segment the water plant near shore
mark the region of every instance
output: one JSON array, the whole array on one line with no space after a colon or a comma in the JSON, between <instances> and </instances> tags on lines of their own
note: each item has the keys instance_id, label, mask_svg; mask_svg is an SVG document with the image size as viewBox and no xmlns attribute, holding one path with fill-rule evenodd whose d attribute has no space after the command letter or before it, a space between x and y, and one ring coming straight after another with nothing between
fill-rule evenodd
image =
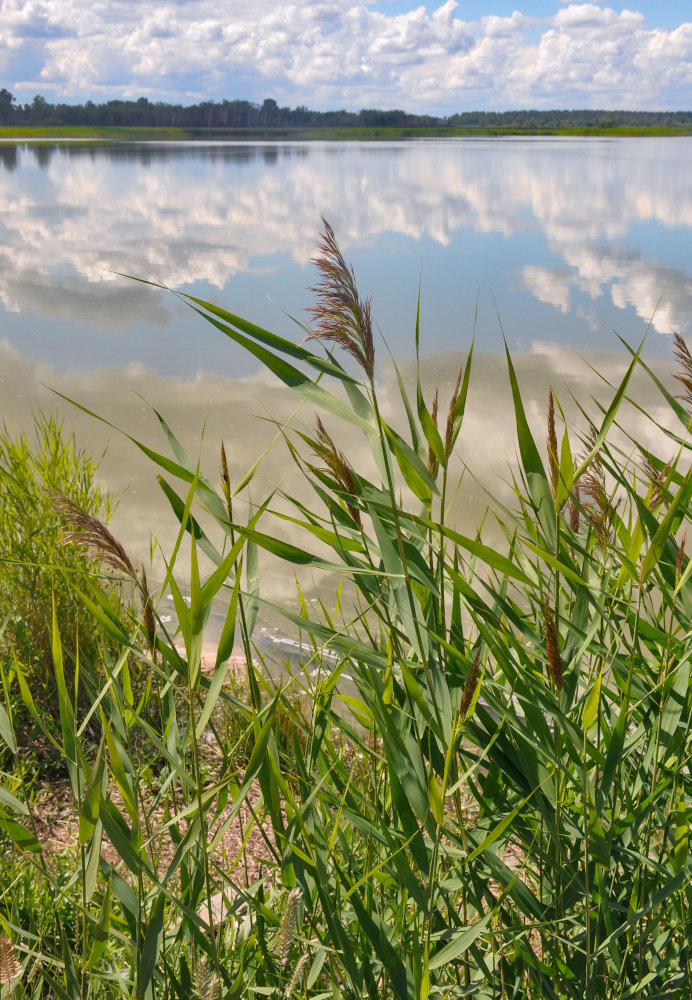
<instances>
[{"instance_id":1,"label":"water plant near shore","mask_svg":"<svg viewBox=\"0 0 692 1000\"><path fill-rule=\"evenodd\" d=\"M101 726L102 746L95 762L80 749L84 725L62 693L63 746L80 812L81 934L72 943L62 928L43 980L60 996L182 997L196 989L231 998L255 995L348 998L509 997L604 1000L685 996L692 974L689 833L692 805L690 770L692 571L683 540L692 498L688 411L635 351L607 405L583 410L583 431L567 426L552 390L548 400L546 448L540 447L530 429L510 355L506 358L519 444L513 508L489 496L490 511L506 538L502 548L457 531L448 514L472 371L470 351L448 400L426 401L419 376L412 398L399 377L406 431L387 423L380 407L370 312L327 224L318 257L317 326L297 345L197 297L182 298L318 411L317 427L287 424L278 431L315 496L309 505L277 488L242 521L239 500L258 464L233 487L224 464L220 487L187 455L162 417L173 458L143 448L158 467L162 489L181 527L164 584L174 595L181 652L159 618L153 653L146 648L152 631L83 587L84 606L123 647L89 717ZM261 670L251 641L258 605L257 550L265 550L290 565L335 574L335 607L313 612L300 593L295 612L283 612L311 649L296 672L275 681ZM664 433L671 454L655 455L627 425L628 391L637 370L653 380L676 425ZM266 838L262 873L251 885L218 850L223 834L248 806ZM225 700L244 714L253 751L238 768L214 713ZM211 675L201 670L202 637L213 598L228 594L226 621ZM247 654L248 698L243 703L225 688L225 662L238 635ZM372 471L354 465L338 443L339 421L359 429L370 450ZM27 819L0 820L21 851L38 854ZM185 541L191 552L189 608L175 581L175 560ZM129 662L150 673L145 701L134 702L128 680ZM155 759L163 817L139 792ZM31 954L31 937L6 915L15 949ZM677 339L678 375L692 380L684 342ZM197 552L203 551L214 567L203 582ZM111 935L122 949L116 959L99 944ZM105 831L118 860L105 860L100 846ZM343 577L353 584L354 604L339 595ZM279 709L290 713L293 728L277 726ZM305 717L294 708L296 690L308 705ZM158 854L165 839L174 849L164 864ZM286 524L305 541L286 541ZM214 767L204 748L217 747ZM339 359L344 348L356 372ZM144 709L155 699L158 719ZM188 706L180 726L179 698Z\"/></svg>"}]
</instances>

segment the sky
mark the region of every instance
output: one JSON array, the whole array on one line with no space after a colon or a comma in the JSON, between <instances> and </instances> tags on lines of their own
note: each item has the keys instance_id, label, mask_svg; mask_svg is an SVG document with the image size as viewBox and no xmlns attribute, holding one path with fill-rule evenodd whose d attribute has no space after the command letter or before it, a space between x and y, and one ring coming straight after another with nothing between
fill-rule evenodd
<instances>
[{"instance_id":1,"label":"sky","mask_svg":"<svg viewBox=\"0 0 692 1000\"><path fill-rule=\"evenodd\" d=\"M631 8L617 3L543 0L433 0L424 4L409 0L67 0L0 0L0 84L25 103L39 93L52 102L102 101L121 97L189 104L203 100L244 99L259 103L269 96L282 105L319 109L402 108L410 112L448 115L459 111L527 108L692 109L692 0L632 0Z\"/></svg>"}]
</instances>

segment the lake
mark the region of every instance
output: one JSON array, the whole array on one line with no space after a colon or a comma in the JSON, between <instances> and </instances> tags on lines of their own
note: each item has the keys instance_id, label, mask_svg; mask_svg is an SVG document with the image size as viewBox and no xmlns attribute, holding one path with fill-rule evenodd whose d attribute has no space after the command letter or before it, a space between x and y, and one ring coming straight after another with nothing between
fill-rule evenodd
<instances>
[{"instance_id":1,"label":"lake","mask_svg":"<svg viewBox=\"0 0 692 1000\"><path fill-rule=\"evenodd\" d=\"M204 425L203 460L210 476L215 477L221 436L238 479L274 430L262 417L286 417L291 400L252 360L173 296L115 274L119 272L163 283L213 301L280 334L300 341L316 275L310 263L323 214L332 225L385 338L377 344L384 414L396 419L396 384L386 348L399 360L405 378L414 377L414 326L419 285L421 290L421 342L424 384L447 392L474 336L478 357L462 451L488 488L500 493L514 449L501 331L515 357L532 422L543 426L547 388L552 383L562 399L573 385L584 395L604 388L589 364L614 380L628 365L615 331L634 345L651 323L646 350L650 362L666 377L672 368L670 334L689 332L692 318L692 138L646 139L565 137L350 143L21 143L0 145L0 416L15 428L28 427L32 408L55 408L93 449L109 447L101 469L111 492L122 497L113 525L140 558L148 558L152 535L168 546L175 533L149 467L127 440L60 401L49 389L57 389L155 447L164 447L155 417L143 398L159 407L195 455ZM479 485L469 480L457 505L466 527L479 520L485 504ZM254 499L290 473L285 451L278 446ZM290 599L294 585L290 574L269 570L266 594L275 600ZM351 456L363 445L353 440Z\"/></svg>"}]
</instances>

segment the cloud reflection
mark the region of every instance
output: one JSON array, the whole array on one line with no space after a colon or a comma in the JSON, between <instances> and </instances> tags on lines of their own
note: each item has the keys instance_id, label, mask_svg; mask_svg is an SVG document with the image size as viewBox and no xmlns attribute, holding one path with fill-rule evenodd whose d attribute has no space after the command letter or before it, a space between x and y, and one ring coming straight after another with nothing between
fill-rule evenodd
<instances>
[{"instance_id":1,"label":"cloud reflection","mask_svg":"<svg viewBox=\"0 0 692 1000\"><path fill-rule=\"evenodd\" d=\"M305 267L312 255L321 213L328 216L346 250L394 233L412 245L426 238L446 248L461 234L497 234L505 236L524 290L563 313L585 311L585 300L609 299L619 310L629 307L648 321L664 288L665 297L653 324L662 333L685 329L692 314L692 278L679 259L623 244L636 229L640 242L657 227L687 239L692 222L692 189L689 184L690 139L610 141L476 141L409 144L205 145L20 146L3 148L0 171L0 299L8 312L29 312L85 322L98 329L118 328L138 319L161 325L169 318L168 304L131 284L115 292L116 270L156 277L175 287L203 281L222 290L232 277L292 266Z\"/></svg>"},{"instance_id":2,"label":"cloud reflection","mask_svg":"<svg viewBox=\"0 0 692 1000\"><path fill-rule=\"evenodd\" d=\"M120 499L111 527L135 558L148 562L152 540L157 538L164 553L171 554L178 526L156 482L154 465L123 435L55 396L53 389L98 413L118 428L166 455L170 449L152 407L159 409L190 454L212 482L219 482L219 445L223 438L228 456L232 483L237 483L275 434L275 425L261 417L287 421L294 408L296 397L263 374L243 379L225 378L206 372L189 382L177 376L163 377L142 366L85 373L64 373L47 364L33 364L0 340L0 419L15 429L30 428L32 410L56 411L74 431L79 443L98 455L106 449L99 473L112 496ZM490 495L512 505L509 470L516 460L516 442L510 390L504 362L497 354L478 354L474 362L469 399L454 472L459 475L467 464L450 518L460 531L473 534L480 524ZM554 345L537 343L530 352L513 356L527 414L539 448L543 448L548 389L552 384L568 415L574 449L586 427L571 398L609 400L608 382L616 386L628 366L629 356L601 354L583 357ZM662 430L671 420L670 410L650 381L638 375L631 387L640 409L624 404L623 419L636 438L666 458L670 446ZM309 505L315 501L279 437L251 488L253 503L260 504L277 483ZM450 380L464 359L454 352L423 360L422 379L428 401L437 385L443 414L453 387ZM365 474L373 467L368 445L360 433L325 416L325 422L351 463ZM265 558L262 568L262 595L278 604L296 598L293 570ZM406 432L396 375L390 365L381 371L378 390L384 417ZM330 574L314 574L302 582L308 594L318 591L329 603L338 581ZM313 430L313 416L306 406L294 420L294 427ZM402 365L403 380L415 394L415 364ZM658 376L671 385L670 365L651 362ZM501 534L490 520L484 530L486 540L501 542ZM280 522L283 538L299 543L288 522ZM248 514L238 500L238 517ZM632 443L622 438L622 445L629 451ZM185 575L183 560L177 568Z\"/></svg>"}]
</instances>

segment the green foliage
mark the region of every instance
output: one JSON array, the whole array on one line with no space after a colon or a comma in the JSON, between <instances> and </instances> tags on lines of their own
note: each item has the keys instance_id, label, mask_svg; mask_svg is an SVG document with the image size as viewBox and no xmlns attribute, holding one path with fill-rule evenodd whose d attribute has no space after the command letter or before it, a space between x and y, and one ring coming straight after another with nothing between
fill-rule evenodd
<instances>
[{"instance_id":1,"label":"green foliage","mask_svg":"<svg viewBox=\"0 0 692 1000\"><path fill-rule=\"evenodd\" d=\"M447 522L455 442L462 433L471 358L461 372L443 420L417 384L415 407L400 384L409 433L387 425L379 408L368 304L359 299L341 257L320 262L330 298L316 316L332 316L338 295L348 296L349 323L332 327L326 340L356 357L355 344L369 350L358 382L331 352L324 358L196 299L193 306L222 332L245 345L332 424L344 420L364 433L376 472L353 468L326 428L281 428L289 449L315 494L311 506L285 495L303 539L285 540L286 508L251 507L248 523L238 519L236 495L252 481L256 465L234 490L225 471L217 491L165 426L174 458L146 451L169 477L165 494L181 526L165 580L175 599L180 653L160 619L152 649L148 632L85 586L85 605L123 646L91 710L72 706L56 616L52 644L60 695L62 742L79 818L78 860L69 890L80 933L71 934L57 906L50 911L58 931L44 938L4 910L5 931L21 956L42 950L38 987L21 980L15 990L58 996L400 998L456 997L603 1000L686 996L692 972L690 898L692 571L682 540L692 501L685 408L648 371L637 350L610 404L558 434L555 399L548 401L547 451L534 440L510 357L508 367L518 438L515 509L492 506L507 540L501 550ZM298 566L328 568L351 583L357 601L349 606L336 583L337 606L314 613L302 598L286 618L301 631L303 655L299 670L274 681L252 650L257 564L255 546ZM652 377L681 427L668 435L673 458L621 445L632 375L639 369ZM44 851L33 832L31 787L18 771L5 776L0 818L9 850L22 851L46 891L53 892ZM225 830L240 822L261 825L266 840L261 873L253 883L240 860L219 850ZM219 655L211 671L202 667L202 641L212 599L228 587L228 610ZM247 658L247 697L226 682L225 657L238 639ZM183 542L191 548L189 607L176 585L175 562ZM87 722L100 730L100 750L95 761L83 748ZM141 699L132 696L131 674L144 668L152 680ZM204 581L196 554L201 546L216 567ZM0 731L12 746L12 706Z\"/></svg>"},{"instance_id":2,"label":"green foliage","mask_svg":"<svg viewBox=\"0 0 692 1000\"><path fill-rule=\"evenodd\" d=\"M96 478L97 461L77 446L73 435L66 434L57 418L40 415L35 418L35 438L31 442L24 433L13 435L11 427L5 426L0 434L0 607L8 618L0 643L0 655L6 660L11 659L12 650L23 664L27 678L38 701L53 703L56 693L51 646L53 599L60 620L63 643L68 657L74 659L79 635L81 652L88 665L97 654L99 636L73 589L83 585L86 576L100 569L98 562L76 546L60 545L62 527L47 491L56 491L69 497L90 516L97 516L107 504Z\"/></svg>"}]
</instances>

